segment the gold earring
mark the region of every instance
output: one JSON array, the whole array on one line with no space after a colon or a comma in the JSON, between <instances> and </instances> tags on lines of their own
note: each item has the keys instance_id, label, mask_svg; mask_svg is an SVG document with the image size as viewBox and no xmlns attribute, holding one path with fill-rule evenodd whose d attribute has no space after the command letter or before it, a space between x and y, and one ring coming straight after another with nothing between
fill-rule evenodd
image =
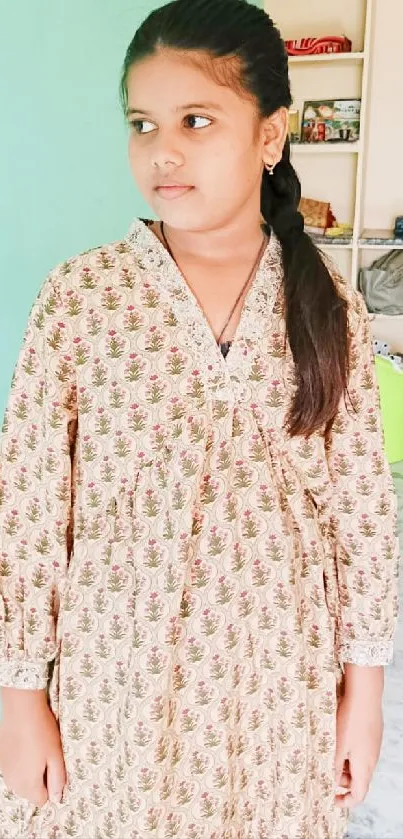
<instances>
[{"instance_id":1,"label":"gold earring","mask_svg":"<svg viewBox=\"0 0 403 839\"><path fill-rule=\"evenodd\" d=\"M270 177L274 175L274 171L276 164L274 163L271 164L265 163L265 167L269 173Z\"/></svg>"}]
</instances>

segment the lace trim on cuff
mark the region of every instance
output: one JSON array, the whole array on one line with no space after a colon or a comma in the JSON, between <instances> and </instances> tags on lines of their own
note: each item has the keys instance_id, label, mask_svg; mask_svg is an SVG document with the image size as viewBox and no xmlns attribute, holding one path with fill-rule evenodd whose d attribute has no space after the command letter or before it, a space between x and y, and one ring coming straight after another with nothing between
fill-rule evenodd
<instances>
[{"instance_id":1,"label":"lace trim on cuff","mask_svg":"<svg viewBox=\"0 0 403 839\"><path fill-rule=\"evenodd\" d=\"M12 661L2 660L0 663L0 685L3 687L8 687L20 689L35 690L47 689L49 670L47 663L39 663L24 661Z\"/></svg>"},{"instance_id":2,"label":"lace trim on cuff","mask_svg":"<svg viewBox=\"0 0 403 839\"><path fill-rule=\"evenodd\" d=\"M350 641L341 644L340 654L340 658L343 663L351 663L360 666L384 666L390 664L393 659L393 640L388 641L370 642L369 643Z\"/></svg>"}]
</instances>

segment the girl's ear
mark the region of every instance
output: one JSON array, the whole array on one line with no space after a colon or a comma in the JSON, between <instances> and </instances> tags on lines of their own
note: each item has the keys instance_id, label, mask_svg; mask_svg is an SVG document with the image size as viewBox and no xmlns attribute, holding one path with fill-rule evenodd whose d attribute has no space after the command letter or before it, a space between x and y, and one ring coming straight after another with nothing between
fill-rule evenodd
<instances>
[{"instance_id":1,"label":"girl's ear","mask_svg":"<svg viewBox=\"0 0 403 839\"><path fill-rule=\"evenodd\" d=\"M270 116L264 119L262 128L263 138L263 163L266 165L275 165L281 160L285 143L288 133L288 109L283 106Z\"/></svg>"}]
</instances>

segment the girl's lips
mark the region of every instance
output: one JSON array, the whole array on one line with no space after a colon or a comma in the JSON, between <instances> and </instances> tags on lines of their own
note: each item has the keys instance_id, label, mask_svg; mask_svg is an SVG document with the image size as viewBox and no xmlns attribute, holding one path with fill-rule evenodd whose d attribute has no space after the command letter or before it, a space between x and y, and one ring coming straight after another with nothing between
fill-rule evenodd
<instances>
[{"instance_id":1,"label":"girl's lips","mask_svg":"<svg viewBox=\"0 0 403 839\"><path fill-rule=\"evenodd\" d=\"M156 188L157 194L162 198L170 200L181 197L192 190L194 188L191 186L181 186L175 185L169 186L161 186Z\"/></svg>"}]
</instances>

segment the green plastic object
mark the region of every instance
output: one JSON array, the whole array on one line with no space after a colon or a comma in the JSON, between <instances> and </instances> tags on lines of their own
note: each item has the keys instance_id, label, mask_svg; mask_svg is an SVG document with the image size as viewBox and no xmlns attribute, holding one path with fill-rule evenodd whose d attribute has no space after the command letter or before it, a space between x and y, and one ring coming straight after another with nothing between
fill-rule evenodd
<instances>
[{"instance_id":1,"label":"green plastic object","mask_svg":"<svg viewBox=\"0 0 403 839\"><path fill-rule=\"evenodd\" d=\"M376 356L375 361L377 378L379 386L383 427L384 431L386 455L390 464L398 462L403 460L403 371L398 371L391 361L381 356Z\"/></svg>"}]
</instances>

